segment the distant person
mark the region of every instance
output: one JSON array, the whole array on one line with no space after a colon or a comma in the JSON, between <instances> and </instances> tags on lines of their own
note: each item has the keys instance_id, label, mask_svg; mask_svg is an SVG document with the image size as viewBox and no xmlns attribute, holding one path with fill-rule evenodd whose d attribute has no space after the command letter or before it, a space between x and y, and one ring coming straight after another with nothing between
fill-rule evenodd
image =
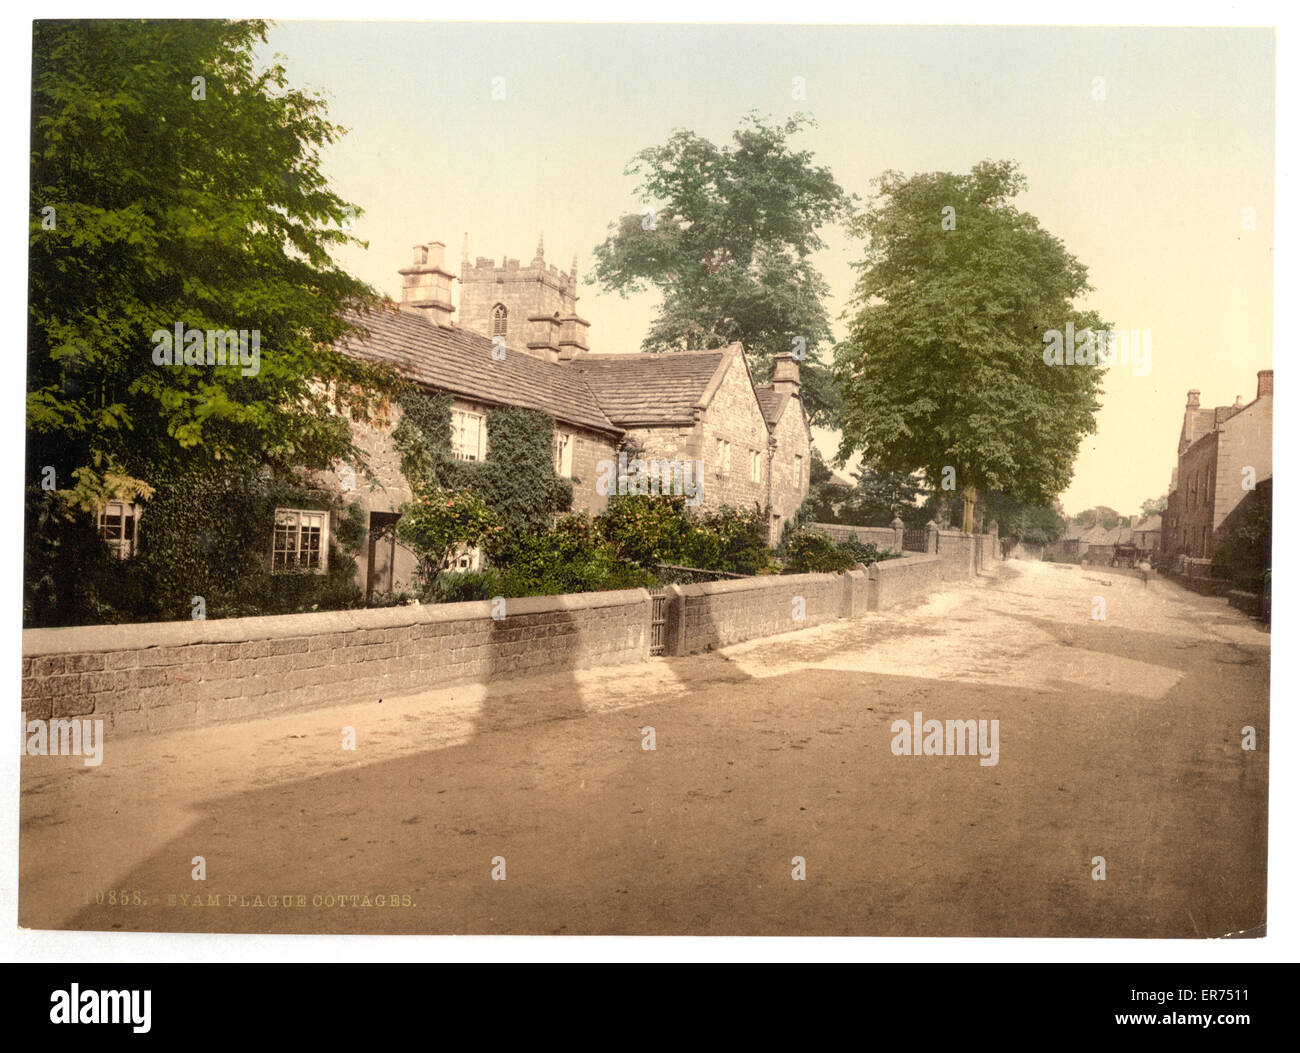
<instances>
[{"instance_id":1,"label":"distant person","mask_svg":"<svg viewBox=\"0 0 1300 1053\"><path fill-rule=\"evenodd\" d=\"M1138 565L1138 569L1145 589L1146 585L1147 587L1149 575L1152 569L1151 563L1144 557Z\"/></svg>"}]
</instances>

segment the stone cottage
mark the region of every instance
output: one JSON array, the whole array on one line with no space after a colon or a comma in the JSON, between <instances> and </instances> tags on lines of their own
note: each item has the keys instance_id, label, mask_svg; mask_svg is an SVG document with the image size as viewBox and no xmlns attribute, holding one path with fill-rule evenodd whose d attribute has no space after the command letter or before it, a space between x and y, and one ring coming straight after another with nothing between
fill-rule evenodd
<instances>
[{"instance_id":1,"label":"stone cottage","mask_svg":"<svg viewBox=\"0 0 1300 1053\"><path fill-rule=\"evenodd\" d=\"M492 407L520 407L545 412L555 423L553 453L555 473L574 482L574 508L600 512L608 503L608 488L598 485L624 449L648 462L692 462L702 508L738 507L770 509L769 542L777 543L783 525L800 506L809 486L811 432L799 392L799 364L789 355L778 356L771 385L756 386L740 344L714 350L660 354L594 354L587 346L589 323L576 314L577 259L568 273L546 264L541 242L529 267L507 257L499 267L487 258L462 258L459 322L451 298L453 275L446 267L443 243L416 245L413 263L402 270L402 303L361 319L369 335L344 342L345 353L389 363L426 391L452 395L452 455L465 460L490 459L486 414ZM364 512L369 537L359 557L359 583L370 600L410 585L415 559L396 541L395 526L411 493L390 438L401 412L396 408L384 427L353 424L356 442L367 454L375 486L342 465L325 484L348 493ZM477 552L458 556L459 570L478 566Z\"/></svg>"}]
</instances>

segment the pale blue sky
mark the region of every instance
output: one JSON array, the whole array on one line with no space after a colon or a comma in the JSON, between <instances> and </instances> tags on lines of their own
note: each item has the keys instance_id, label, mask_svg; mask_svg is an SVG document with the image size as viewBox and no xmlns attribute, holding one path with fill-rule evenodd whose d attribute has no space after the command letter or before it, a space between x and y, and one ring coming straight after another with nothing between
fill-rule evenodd
<instances>
[{"instance_id":1,"label":"pale blue sky","mask_svg":"<svg viewBox=\"0 0 1300 1053\"><path fill-rule=\"evenodd\" d=\"M800 139L847 189L865 197L882 169L963 171L984 158L1019 160L1031 186L1019 201L1088 266L1096 291L1088 301L1118 328L1152 331L1152 369L1144 378L1115 367L1109 377L1097 435L1086 439L1064 502L1071 512L1102 502L1127 513L1167 488L1186 391L1199 387L1203 405L1254 397L1256 370L1272 366L1273 36L1272 30L712 26L295 22L274 27L267 52L280 51L295 85L325 90L332 118L351 132L325 155L326 170L343 196L367 210L356 230L371 246L341 256L349 270L392 296L414 243L442 239L457 271L463 232L469 231L471 256L532 258L539 231L545 233L548 260L567 268L575 251L584 274L610 220L639 207L623 168L636 152L683 127L721 142L749 109L779 117L803 109L820 123ZM599 351L636 351L654 309L653 296L622 301L583 284L580 311L592 322L591 345ZM847 301L860 246L832 228L818 264L831 285L836 316ZM506 100L491 100L492 77L506 77ZM790 98L794 76L806 78L807 99ZM1241 229L1245 206L1256 209L1256 230ZM1096 76L1105 77L1106 100L1092 99ZM834 440L819 433L823 453L833 453Z\"/></svg>"}]
</instances>

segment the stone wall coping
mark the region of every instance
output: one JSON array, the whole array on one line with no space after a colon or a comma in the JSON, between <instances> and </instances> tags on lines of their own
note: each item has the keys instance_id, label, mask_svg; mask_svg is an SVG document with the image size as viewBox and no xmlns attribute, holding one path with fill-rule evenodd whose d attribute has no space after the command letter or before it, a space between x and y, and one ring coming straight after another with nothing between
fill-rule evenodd
<instances>
[{"instance_id":1,"label":"stone wall coping","mask_svg":"<svg viewBox=\"0 0 1300 1053\"><path fill-rule=\"evenodd\" d=\"M241 642L363 630L397 628L420 624L491 620L491 600L224 619L29 629L23 631L22 655L29 656L143 649L148 647ZM597 609L649 602L651 596L645 588L622 590L506 599L507 619L513 615Z\"/></svg>"},{"instance_id":2,"label":"stone wall coping","mask_svg":"<svg viewBox=\"0 0 1300 1053\"><path fill-rule=\"evenodd\" d=\"M784 588L815 584L828 584L839 580L840 575L831 573L809 573L786 575L763 575L742 579L735 579L681 586L681 595L686 596L704 596L771 588Z\"/></svg>"},{"instance_id":3,"label":"stone wall coping","mask_svg":"<svg viewBox=\"0 0 1300 1053\"><path fill-rule=\"evenodd\" d=\"M943 562L943 557L938 554L926 553L909 553L901 557L893 559L880 561L871 565L869 569L874 575L877 570L882 570L888 573L904 570L913 566Z\"/></svg>"}]
</instances>

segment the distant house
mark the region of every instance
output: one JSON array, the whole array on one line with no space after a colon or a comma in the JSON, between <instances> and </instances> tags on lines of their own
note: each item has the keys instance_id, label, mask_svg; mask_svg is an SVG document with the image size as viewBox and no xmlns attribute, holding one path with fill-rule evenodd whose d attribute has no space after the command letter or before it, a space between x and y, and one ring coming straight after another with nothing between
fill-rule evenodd
<instances>
[{"instance_id":1,"label":"distant house","mask_svg":"<svg viewBox=\"0 0 1300 1053\"><path fill-rule=\"evenodd\" d=\"M576 266L567 273L545 263L542 244L528 268L509 258L498 267L490 259L462 260L461 323L453 322L452 273L445 268L443 243L416 246L414 264L402 270L403 296L397 308L363 317L368 336L344 341L344 353L390 364L425 391L452 395L452 455L471 462L492 457L486 416L493 407L521 407L546 413L555 423L553 455L556 474L574 482L574 508L598 512L608 504L608 478L621 450L634 449L645 461L692 462L705 510L728 506L769 511L768 539L777 542L783 524L797 509L808 491L811 441L809 422L800 396L799 365L790 355L777 355L772 383L756 386L743 348L738 343L716 350L659 354L592 354L587 346L588 323L576 313ZM409 584L415 558L395 541L395 526L411 493L390 438L401 412L396 409L384 428L353 424L355 442L366 452L377 485L358 483L349 491L343 465L325 485L348 490L347 499L362 506L370 536L359 560L359 581L369 600ZM464 570L477 565L477 553L465 553L458 564Z\"/></svg>"},{"instance_id":2,"label":"distant house","mask_svg":"<svg viewBox=\"0 0 1300 1053\"><path fill-rule=\"evenodd\" d=\"M1136 545L1142 556L1151 560L1157 559L1160 553L1162 530L1162 516L1157 514L1146 517L1135 524L1132 529L1132 543Z\"/></svg>"},{"instance_id":3,"label":"distant house","mask_svg":"<svg viewBox=\"0 0 1300 1053\"><path fill-rule=\"evenodd\" d=\"M1243 406L1239 397L1233 406L1200 408L1200 391L1189 390L1166 511L1162 517L1161 551L1163 560L1179 559L1207 569L1226 535L1225 522L1259 483L1272 478L1272 434L1274 379L1272 369L1259 372L1255 400Z\"/></svg>"}]
</instances>

